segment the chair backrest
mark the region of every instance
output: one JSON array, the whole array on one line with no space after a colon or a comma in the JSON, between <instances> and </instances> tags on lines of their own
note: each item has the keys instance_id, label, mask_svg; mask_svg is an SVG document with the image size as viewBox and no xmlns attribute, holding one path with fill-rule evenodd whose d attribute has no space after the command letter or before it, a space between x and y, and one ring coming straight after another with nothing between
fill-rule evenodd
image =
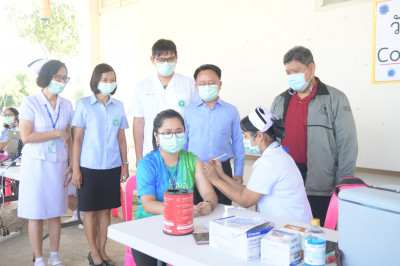
<instances>
[{"instance_id":1,"label":"chair backrest","mask_svg":"<svg viewBox=\"0 0 400 266\"><path fill-rule=\"evenodd\" d=\"M355 177L344 177L338 182L331 198L330 203L328 207L327 213L324 225L324 227L330 229L335 230L336 228L338 217L338 195L341 190L359 187L369 187L369 185L365 184L364 181L359 178Z\"/></svg>"},{"instance_id":2,"label":"chair backrest","mask_svg":"<svg viewBox=\"0 0 400 266\"><path fill-rule=\"evenodd\" d=\"M125 189L125 213L126 221L131 221L132 219L132 209L133 191L136 190L137 190L136 175L134 175L128 179Z\"/></svg>"}]
</instances>

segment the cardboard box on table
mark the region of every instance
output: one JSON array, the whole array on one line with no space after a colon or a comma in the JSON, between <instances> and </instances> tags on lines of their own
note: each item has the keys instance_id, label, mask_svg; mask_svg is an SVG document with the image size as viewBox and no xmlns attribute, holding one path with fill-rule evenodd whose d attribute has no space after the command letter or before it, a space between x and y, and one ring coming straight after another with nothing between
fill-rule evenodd
<instances>
[{"instance_id":1,"label":"cardboard box on table","mask_svg":"<svg viewBox=\"0 0 400 266\"><path fill-rule=\"evenodd\" d=\"M355 188L341 191L339 195L338 240L339 249L343 252L343 265L357 265L370 266L383 265L387 266L392 265L400 265L400 246L399 242L400 236L400 193L372 188ZM380 186L382 188L400 191L400 186L392 185Z\"/></svg>"},{"instance_id":2,"label":"cardboard box on table","mask_svg":"<svg viewBox=\"0 0 400 266\"><path fill-rule=\"evenodd\" d=\"M273 228L273 223L269 221L259 218L246 218L234 216L215 220L209 222L209 228L210 246L224 251L245 260L255 259L260 257L260 252L261 238Z\"/></svg>"},{"instance_id":3,"label":"cardboard box on table","mask_svg":"<svg viewBox=\"0 0 400 266\"><path fill-rule=\"evenodd\" d=\"M272 266L290 265L291 266L299 265L301 262L302 238L299 233L294 233L285 231L281 229L274 229L267 233L261 240L261 261L267 265Z\"/></svg>"}]
</instances>

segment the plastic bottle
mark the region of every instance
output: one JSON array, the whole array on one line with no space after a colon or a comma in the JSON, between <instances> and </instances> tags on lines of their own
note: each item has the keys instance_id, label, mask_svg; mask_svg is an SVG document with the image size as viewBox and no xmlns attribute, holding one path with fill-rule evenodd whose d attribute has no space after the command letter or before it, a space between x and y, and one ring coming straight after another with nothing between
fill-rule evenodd
<instances>
[{"instance_id":1,"label":"plastic bottle","mask_svg":"<svg viewBox=\"0 0 400 266\"><path fill-rule=\"evenodd\" d=\"M234 208L234 206L226 205L224 207L223 219L224 218L231 216L229 214L229 210L230 208Z\"/></svg>"},{"instance_id":2,"label":"plastic bottle","mask_svg":"<svg viewBox=\"0 0 400 266\"><path fill-rule=\"evenodd\" d=\"M304 238L304 265L309 266L318 266L325 265L325 260L326 248L325 250L326 243L325 232L320 226L320 220L314 217L311 221L311 226L307 231L306 229L306 234Z\"/></svg>"}]
</instances>

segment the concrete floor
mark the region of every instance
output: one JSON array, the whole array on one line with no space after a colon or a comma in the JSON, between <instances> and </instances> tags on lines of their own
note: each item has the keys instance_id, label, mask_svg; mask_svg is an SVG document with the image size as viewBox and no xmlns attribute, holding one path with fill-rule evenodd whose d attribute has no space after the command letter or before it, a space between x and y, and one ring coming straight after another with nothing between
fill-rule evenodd
<instances>
[{"instance_id":1,"label":"concrete floor","mask_svg":"<svg viewBox=\"0 0 400 266\"><path fill-rule=\"evenodd\" d=\"M35 265L32 261L33 257L28 235L28 222L24 219L18 218L16 212L17 202L13 202L5 205L1 215L4 224L7 225L15 221L12 225L8 227L10 231L14 231L18 227L23 226L20 235L4 241L0 243L0 266L6 266ZM89 247L83 229L79 229L77 225L62 229L59 253L59 259L67 266L85 266L89 265L87 258ZM109 239L106 248L107 254L112 258L116 265L123 266L125 257L125 246ZM43 241L43 253L46 264L50 255L49 238ZM111 224L123 222L121 208L119 208L119 216L111 219ZM72 214L70 210L66 215L62 217L62 222L68 220ZM135 215L137 205L133 207L133 218ZM47 232L46 224L43 231Z\"/></svg>"}]
</instances>

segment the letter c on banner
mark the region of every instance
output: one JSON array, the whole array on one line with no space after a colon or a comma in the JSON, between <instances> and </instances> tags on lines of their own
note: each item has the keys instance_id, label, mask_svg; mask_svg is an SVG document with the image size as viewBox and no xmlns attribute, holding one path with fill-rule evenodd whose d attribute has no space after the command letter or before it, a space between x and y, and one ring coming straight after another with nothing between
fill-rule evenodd
<instances>
[{"instance_id":1,"label":"letter c on banner","mask_svg":"<svg viewBox=\"0 0 400 266\"><path fill-rule=\"evenodd\" d=\"M388 48L386 47L384 48L379 49L378 54L378 60L381 62L386 62L389 60L382 60L380 56L381 51L384 50L388 50Z\"/></svg>"}]
</instances>

